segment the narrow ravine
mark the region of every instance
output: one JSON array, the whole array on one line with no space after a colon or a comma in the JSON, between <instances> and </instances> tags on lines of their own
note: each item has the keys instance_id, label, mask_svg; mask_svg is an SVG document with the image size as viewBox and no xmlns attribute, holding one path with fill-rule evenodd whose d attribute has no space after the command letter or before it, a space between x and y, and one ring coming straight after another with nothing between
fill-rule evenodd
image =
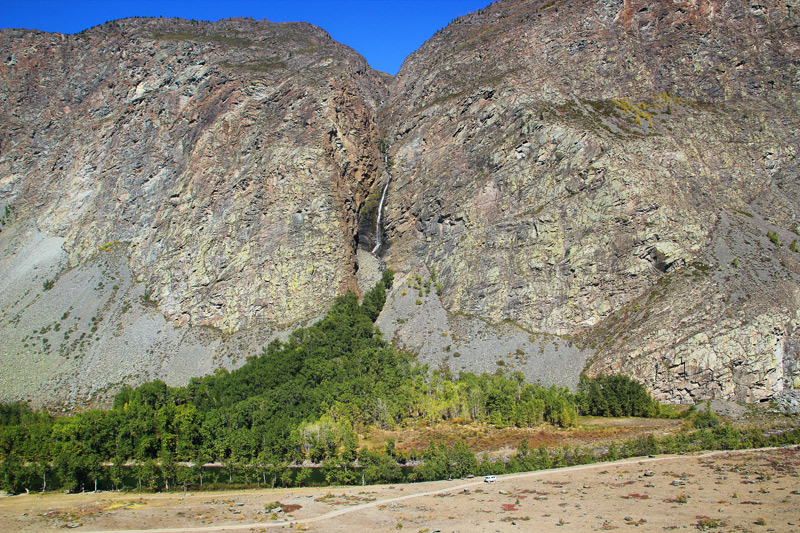
<instances>
[{"instance_id":1,"label":"narrow ravine","mask_svg":"<svg viewBox=\"0 0 800 533\"><path fill-rule=\"evenodd\" d=\"M388 160L388 152L384 152L384 161L386 170L388 174L388 178L382 192L381 198L379 203L378 214L376 222L376 243L371 252L374 256L378 252L382 245L382 213L389 186L392 180L392 175Z\"/></svg>"}]
</instances>

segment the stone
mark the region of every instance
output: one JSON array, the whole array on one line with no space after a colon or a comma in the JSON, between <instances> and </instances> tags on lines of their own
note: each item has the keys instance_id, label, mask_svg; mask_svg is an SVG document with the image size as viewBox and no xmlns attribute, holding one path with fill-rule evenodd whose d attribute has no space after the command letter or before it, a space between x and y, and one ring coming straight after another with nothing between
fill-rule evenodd
<instances>
[{"instance_id":1,"label":"stone","mask_svg":"<svg viewBox=\"0 0 800 533\"><path fill-rule=\"evenodd\" d=\"M642 381L661 401L692 403L713 399L735 402L767 401L800 384L800 257L792 248L800 211L796 133L800 128L800 97L789 64L800 48L798 10L775 0L761 2L770 18L739 4L716 0L679 4L639 0L602 2L579 0L544 9L539 3L507 0L456 19L410 56L396 77L373 71L362 57L310 24L228 19L213 23L167 19L122 19L69 36L9 28L0 32L0 140L0 401L28 400L68 410L107 405L120 386L158 378L175 385L219 368L235 369L267 343L321 316L336 296L352 290L362 294L385 264L396 271L398 281L435 278L436 289L419 296L394 290L378 323L388 337L432 366L477 371L520 370L528 379L574 387L580 374L621 373ZM377 201L390 174L379 258L366 256L374 244Z\"/></svg>"}]
</instances>

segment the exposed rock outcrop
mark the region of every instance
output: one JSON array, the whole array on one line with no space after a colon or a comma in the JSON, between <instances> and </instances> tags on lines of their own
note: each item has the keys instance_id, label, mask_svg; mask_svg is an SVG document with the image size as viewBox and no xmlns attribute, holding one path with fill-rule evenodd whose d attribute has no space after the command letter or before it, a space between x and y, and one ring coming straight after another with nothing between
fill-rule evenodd
<instances>
[{"instance_id":1,"label":"exposed rock outcrop","mask_svg":"<svg viewBox=\"0 0 800 533\"><path fill-rule=\"evenodd\" d=\"M593 0L504 0L453 22L409 57L395 78L375 72L355 53L308 24L275 24L238 19L211 24L170 19L126 19L68 37L23 30L0 31L0 202L2 218L0 277L0 399L33 398L56 402L106 398L120 383L162 377L179 384L191 373L235 366L265 342L317 317L337 294L369 285L384 265L365 253L373 247L377 205L388 174L380 149L388 144L392 178L384 211L382 259L399 274L379 323L388 336L434 367L523 370L530 379L573 386L580 372L622 372L643 380L662 400L691 401L714 397L755 402L798 384L800 308L800 185L797 149L800 144L800 9L791 2ZM439 288L414 295L417 276Z\"/></svg>"},{"instance_id":2,"label":"exposed rock outcrop","mask_svg":"<svg viewBox=\"0 0 800 533\"><path fill-rule=\"evenodd\" d=\"M605 1L548 2L508 0L454 21L408 58L395 81L381 127L389 133L396 169L386 219L392 245L383 258L401 271L422 262L439 273L445 308L499 323L507 319L536 331L570 336L595 350L588 372L624 372L645 381L664 400L692 401L714 395L753 401L789 385L797 374L798 254L768 240L790 244L796 237L800 192L798 161L798 9L787 3Z\"/></svg>"},{"instance_id":3,"label":"exposed rock outcrop","mask_svg":"<svg viewBox=\"0 0 800 533\"><path fill-rule=\"evenodd\" d=\"M33 234L61 240L64 257L53 270L54 290L28 283L29 293L59 309L74 307L71 298L96 293L89 284L60 291L67 269L99 264L96 256L119 242L138 292L173 325L147 329L145 344L161 344L167 328L182 339L187 334L172 327L207 327L215 339L248 329L262 339L319 315L334 297L355 285L356 236L359 210L382 169L373 114L385 91L383 80L357 53L333 41L324 31L307 24L276 24L239 19L212 24L169 19L129 19L110 23L70 37L17 29L0 31L0 103L0 210L8 206L19 224L35 223L35 233L18 232L17 240ZM2 298L5 315L20 319L3 323L3 376L19 385L18 365L39 357L85 396L89 391L76 381L81 371L63 360L90 353L87 345L56 354L63 332L53 335L45 345L32 345L24 339L47 324L9 293ZM63 399L65 388L43 383L2 388L5 400L27 390L51 389L43 398ZM115 360L130 359L105 338L109 328L100 324L93 348ZM148 362L130 380L165 377L184 382L187 377ZM211 359L219 350L198 350L204 372L231 362ZM168 343L153 352L170 363L186 345L178 348ZM31 279L6 272L3 276L10 286L23 286ZM247 343L233 349L240 360L257 348ZM97 375L98 382L119 383L127 376ZM118 298L115 309L130 305L134 296ZM108 281L100 298L111 298Z\"/></svg>"}]
</instances>

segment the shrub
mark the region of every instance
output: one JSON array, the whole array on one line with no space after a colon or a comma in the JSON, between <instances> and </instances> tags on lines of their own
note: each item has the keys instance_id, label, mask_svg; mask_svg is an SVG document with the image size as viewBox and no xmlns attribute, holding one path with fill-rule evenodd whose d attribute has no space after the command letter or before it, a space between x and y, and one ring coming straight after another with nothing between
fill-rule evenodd
<instances>
[{"instance_id":1,"label":"shrub","mask_svg":"<svg viewBox=\"0 0 800 533\"><path fill-rule=\"evenodd\" d=\"M643 384L634 379L620 375L607 376L601 375L595 378L582 376L578 387L577 402L582 413L597 416L634 416L651 417L660 415L660 404L652 397Z\"/></svg>"},{"instance_id":2,"label":"shrub","mask_svg":"<svg viewBox=\"0 0 800 533\"><path fill-rule=\"evenodd\" d=\"M722 520L703 516L698 518L697 528L702 530L716 528L721 527L725 524Z\"/></svg>"},{"instance_id":3,"label":"shrub","mask_svg":"<svg viewBox=\"0 0 800 533\"><path fill-rule=\"evenodd\" d=\"M710 402L706 404L706 408L702 411L696 412L692 417L692 423L697 429L709 428L713 428L721 424L721 420L718 415L717 415L710 410Z\"/></svg>"}]
</instances>

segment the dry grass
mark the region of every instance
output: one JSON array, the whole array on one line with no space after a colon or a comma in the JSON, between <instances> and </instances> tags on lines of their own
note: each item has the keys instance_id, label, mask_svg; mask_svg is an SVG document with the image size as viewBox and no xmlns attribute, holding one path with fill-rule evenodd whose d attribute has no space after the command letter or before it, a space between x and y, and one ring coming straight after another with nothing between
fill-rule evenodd
<instances>
[{"instance_id":1,"label":"dry grass","mask_svg":"<svg viewBox=\"0 0 800 533\"><path fill-rule=\"evenodd\" d=\"M367 434L360 439L360 444L372 449L382 449L387 439L395 439L397 449L404 452L426 449L430 442L444 443L451 446L460 441L465 442L475 452L498 452L502 454L510 450L515 450L523 440L527 440L530 445L535 448L542 446L548 447L601 445L613 441L639 437L654 433L660 436L677 432L682 426L681 420L628 418L612 419L593 417L580 417L577 427L568 429L556 428L546 423L534 428L499 428L490 425L466 424L451 422L443 422L433 426L422 423L392 430L370 429Z\"/></svg>"}]
</instances>

